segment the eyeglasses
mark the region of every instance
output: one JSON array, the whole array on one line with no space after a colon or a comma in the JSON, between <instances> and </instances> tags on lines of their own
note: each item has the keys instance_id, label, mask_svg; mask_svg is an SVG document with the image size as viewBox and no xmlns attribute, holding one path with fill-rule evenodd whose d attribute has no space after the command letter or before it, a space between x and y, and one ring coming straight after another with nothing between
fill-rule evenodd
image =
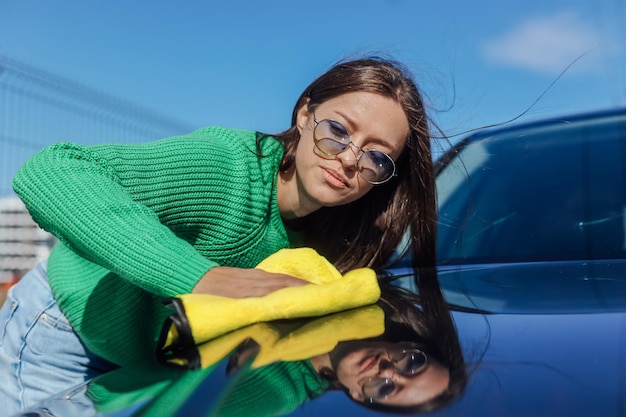
<instances>
[{"instance_id":1,"label":"eyeglasses","mask_svg":"<svg viewBox=\"0 0 626 417\"><path fill-rule=\"evenodd\" d=\"M352 142L346 128L340 123L334 120L326 119L319 121L314 117L315 127L313 132L315 145L319 151L328 156L335 156L347 150L352 145L361 152L357 159L356 163L359 175L367 182L374 185L382 184L386 182L396 175L396 168L393 159L385 153L375 150L366 150L358 146Z\"/></svg>"},{"instance_id":2,"label":"eyeglasses","mask_svg":"<svg viewBox=\"0 0 626 417\"><path fill-rule=\"evenodd\" d=\"M398 352L390 358L393 364L394 371L402 375L407 376L415 375L423 370L427 363L427 358L424 352L418 349L408 349ZM371 404L376 400L387 398L396 389L396 384L389 378L374 377L369 379L363 384L362 389L363 394Z\"/></svg>"}]
</instances>

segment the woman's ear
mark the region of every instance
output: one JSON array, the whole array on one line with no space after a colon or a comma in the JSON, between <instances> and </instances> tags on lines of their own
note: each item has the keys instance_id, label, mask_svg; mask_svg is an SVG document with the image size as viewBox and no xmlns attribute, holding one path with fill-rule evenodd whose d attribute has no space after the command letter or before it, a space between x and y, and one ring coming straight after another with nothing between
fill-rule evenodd
<instances>
[{"instance_id":1,"label":"woman's ear","mask_svg":"<svg viewBox=\"0 0 626 417\"><path fill-rule=\"evenodd\" d=\"M309 111L308 107L309 99L307 98L305 103L301 106L297 113L296 122L296 126L300 134L302 136L302 132L307 125L309 121Z\"/></svg>"},{"instance_id":2,"label":"woman's ear","mask_svg":"<svg viewBox=\"0 0 626 417\"><path fill-rule=\"evenodd\" d=\"M358 402L363 402L365 397L364 396L362 393L362 392L351 390L350 389L347 393L352 399Z\"/></svg>"},{"instance_id":3,"label":"woman's ear","mask_svg":"<svg viewBox=\"0 0 626 417\"><path fill-rule=\"evenodd\" d=\"M318 371L321 377L330 382L332 382L337 381L337 377L336 372L329 367L327 366L322 366Z\"/></svg>"}]
</instances>

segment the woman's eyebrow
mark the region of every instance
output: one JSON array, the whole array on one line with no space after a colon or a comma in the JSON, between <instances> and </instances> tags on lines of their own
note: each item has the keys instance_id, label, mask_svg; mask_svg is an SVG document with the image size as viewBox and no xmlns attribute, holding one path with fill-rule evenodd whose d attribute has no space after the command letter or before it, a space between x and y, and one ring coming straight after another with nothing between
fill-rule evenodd
<instances>
[{"instance_id":1,"label":"woman's eyebrow","mask_svg":"<svg viewBox=\"0 0 626 417\"><path fill-rule=\"evenodd\" d=\"M347 125L346 127L350 133L351 132L354 131L356 124L352 118L341 111L336 109L335 113L343 118L345 122L343 122ZM366 137L367 141L376 144L378 144L390 150L394 150L390 143L384 139L380 138L376 138ZM352 136L352 133L349 134Z\"/></svg>"}]
</instances>

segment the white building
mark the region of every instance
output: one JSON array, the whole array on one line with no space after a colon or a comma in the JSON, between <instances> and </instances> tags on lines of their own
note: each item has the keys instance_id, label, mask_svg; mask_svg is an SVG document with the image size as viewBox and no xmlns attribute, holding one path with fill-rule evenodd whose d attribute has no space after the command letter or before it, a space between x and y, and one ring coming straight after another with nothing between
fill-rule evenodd
<instances>
[{"instance_id":1,"label":"white building","mask_svg":"<svg viewBox=\"0 0 626 417\"><path fill-rule=\"evenodd\" d=\"M0 283L7 283L19 278L40 261L46 259L55 240L53 236L39 228L31 218L24 205L19 198L15 197L0 198Z\"/></svg>"}]
</instances>

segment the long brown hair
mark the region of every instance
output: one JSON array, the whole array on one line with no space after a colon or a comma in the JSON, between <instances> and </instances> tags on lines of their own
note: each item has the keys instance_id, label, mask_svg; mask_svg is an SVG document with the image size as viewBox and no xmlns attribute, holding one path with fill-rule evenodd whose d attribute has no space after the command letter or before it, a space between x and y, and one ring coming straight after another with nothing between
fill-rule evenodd
<instances>
[{"instance_id":1,"label":"long brown hair","mask_svg":"<svg viewBox=\"0 0 626 417\"><path fill-rule=\"evenodd\" d=\"M434 411L446 407L459 398L465 390L469 378L457 330L447 305L443 299L437 286L428 286L418 295L394 285L382 283L381 287L382 293L378 303L385 312L385 333L382 339L393 342L410 341L419 343L423 351L447 368L449 372L449 384L445 390L429 400L421 404L407 407L378 404L361 404L368 408L394 412L400 414L416 414ZM434 272L434 267L429 269Z\"/></svg>"},{"instance_id":2,"label":"long brown hair","mask_svg":"<svg viewBox=\"0 0 626 417\"><path fill-rule=\"evenodd\" d=\"M286 171L294 166L297 145L300 137L296 124L297 113L302 106L307 105L310 112L329 99L351 92L371 92L391 98L401 105L407 117L410 129L403 152L396 162L397 177L384 184L376 186L363 197L347 205L334 207L323 207L315 212L289 224L303 232L305 245L313 247L330 260L341 271L367 266L374 268L383 267L401 242L405 231L410 231L414 267L435 266L436 206L434 176L430 140L429 124L419 89L406 70L399 63L385 58L372 57L340 62L312 82L302 93L297 101L292 114L291 128L274 136L284 143L284 156L279 170Z\"/></svg>"},{"instance_id":3,"label":"long brown hair","mask_svg":"<svg viewBox=\"0 0 626 417\"><path fill-rule=\"evenodd\" d=\"M449 311L444 303L441 309L424 309L421 300L433 296L431 293L418 295L400 287L386 283L381 283L382 294L377 303L383 310L385 314L385 330L383 335L362 341L381 340L394 343L413 342L429 357L436 360L449 371L449 382L447 387L441 392L423 403L405 406L365 402L354 399L338 379L334 371L327 372L323 369L320 375L330 383L329 390L344 391L350 399L357 404L366 408L390 412L397 414L417 414L435 411L447 407L455 401L464 393L469 378L457 330ZM442 301L434 294L438 304Z\"/></svg>"}]
</instances>

